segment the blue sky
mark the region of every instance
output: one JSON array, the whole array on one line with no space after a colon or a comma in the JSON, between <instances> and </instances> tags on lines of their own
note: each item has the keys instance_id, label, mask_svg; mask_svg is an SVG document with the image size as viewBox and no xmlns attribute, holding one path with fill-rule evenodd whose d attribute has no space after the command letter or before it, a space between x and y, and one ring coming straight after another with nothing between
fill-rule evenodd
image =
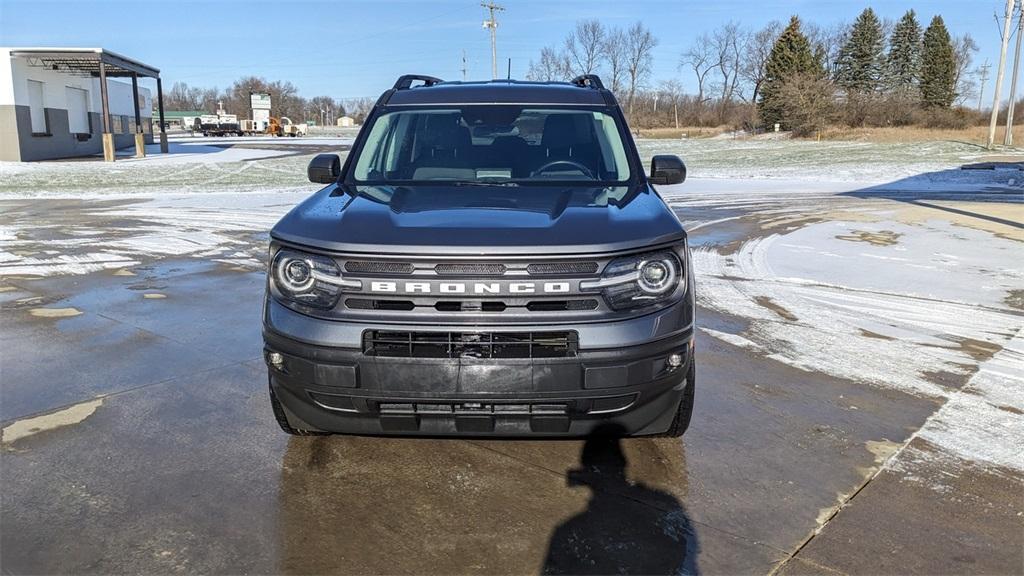
<instances>
[{"instance_id":1,"label":"blue sky","mask_svg":"<svg viewBox=\"0 0 1024 576\"><path fill-rule=\"evenodd\" d=\"M209 2L103 1L0 0L0 46L101 46L160 68L167 85L179 79L193 85L226 87L237 77L249 74L292 81L306 98L326 93L337 98L379 95L400 73L425 73L453 79L460 78L462 50L466 51L470 78L487 79L490 69L489 35L480 25L486 13L475 0L450 0L434 2L358 1L315 2L258 0ZM499 69L504 70L506 58L512 58L513 77L521 77L542 46L559 43L579 18L596 18L608 25L625 27L641 19L661 41L655 52L654 80L678 78L690 89L694 83L687 71L677 69L679 55L697 35L732 19L756 28L773 19L786 21L792 13L825 26L854 19L868 4L883 17L898 18L911 7L925 26L934 14L941 14L952 34L971 33L981 48L975 59L976 65L990 59L993 77L998 56L999 33L992 14L1004 12L1004 0L691 0L629 2L498 0L508 9L500 14L498 39ZM991 95L991 80L985 94Z\"/></svg>"}]
</instances>

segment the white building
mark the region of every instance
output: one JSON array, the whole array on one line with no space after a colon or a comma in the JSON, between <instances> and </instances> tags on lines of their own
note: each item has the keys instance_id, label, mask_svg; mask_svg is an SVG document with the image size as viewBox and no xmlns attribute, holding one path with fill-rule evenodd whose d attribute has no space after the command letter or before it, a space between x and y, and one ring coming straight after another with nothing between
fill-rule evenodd
<instances>
[{"instance_id":1,"label":"white building","mask_svg":"<svg viewBox=\"0 0 1024 576\"><path fill-rule=\"evenodd\" d=\"M336 124L339 127L353 127L355 124L354 119L348 116L343 116L337 119Z\"/></svg>"},{"instance_id":2,"label":"white building","mask_svg":"<svg viewBox=\"0 0 1024 576\"><path fill-rule=\"evenodd\" d=\"M0 48L0 160L27 161L88 155L104 152L108 160L113 160L114 149L153 142L153 99L149 89L138 86L139 78L156 78L159 86L159 70L100 48ZM128 78L127 82L109 78Z\"/></svg>"}]
</instances>

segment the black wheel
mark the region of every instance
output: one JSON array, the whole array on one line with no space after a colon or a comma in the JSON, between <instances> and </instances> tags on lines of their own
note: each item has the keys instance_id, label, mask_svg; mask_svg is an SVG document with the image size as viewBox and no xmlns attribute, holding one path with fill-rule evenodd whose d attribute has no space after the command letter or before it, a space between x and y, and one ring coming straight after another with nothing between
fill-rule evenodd
<instances>
[{"instance_id":1,"label":"black wheel","mask_svg":"<svg viewBox=\"0 0 1024 576\"><path fill-rule=\"evenodd\" d=\"M690 367L687 374L687 385L677 411L668 429L664 433L655 435L658 437L681 437L685 433L689 426L692 417L695 395L695 360L691 360Z\"/></svg>"},{"instance_id":2,"label":"black wheel","mask_svg":"<svg viewBox=\"0 0 1024 576\"><path fill-rule=\"evenodd\" d=\"M279 425L284 432L291 435L302 436L315 436L330 435L325 432L299 429L293 428L287 418L287 416L271 385L269 389L272 410L276 420Z\"/></svg>"}]
</instances>

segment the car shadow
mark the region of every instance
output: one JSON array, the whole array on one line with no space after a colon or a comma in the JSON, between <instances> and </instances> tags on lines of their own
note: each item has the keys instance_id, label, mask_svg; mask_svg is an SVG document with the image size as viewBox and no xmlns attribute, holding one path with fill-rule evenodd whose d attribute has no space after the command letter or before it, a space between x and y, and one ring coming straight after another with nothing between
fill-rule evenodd
<instances>
[{"instance_id":1,"label":"car shadow","mask_svg":"<svg viewBox=\"0 0 1024 576\"><path fill-rule=\"evenodd\" d=\"M592 491L586 509L557 526L551 537L542 571L545 574L697 574L698 538L682 503L670 493L627 479L628 462L622 447L621 430L610 426L600 428L585 441L580 457L580 468L568 471L566 478L568 487L584 486Z\"/></svg>"},{"instance_id":2,"label":"car shadow","mask_svg":"<svg viewBox=\"0 0 1024 576\"><path fill-rule=\"evenodd\" d=\"M845 196L894 200L921 207L1004 225L1024 230L1024 222L1013 220L960 207L956 207L940 203L950 201L967 202L1024 203L1024 163L999 163L970 164L960 168L929 172L840 194Z\"/></svg>"}]
</instances>

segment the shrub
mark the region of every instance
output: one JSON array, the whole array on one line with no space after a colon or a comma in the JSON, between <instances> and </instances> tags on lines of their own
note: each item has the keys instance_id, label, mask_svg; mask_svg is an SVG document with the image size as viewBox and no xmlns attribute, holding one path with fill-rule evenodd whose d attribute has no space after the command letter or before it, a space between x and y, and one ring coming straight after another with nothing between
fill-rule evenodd
<instances>
[{"instance_id":1,"label":"shrub","mask_svg":"<svg viewBox=\"0 0 1024 576\"><path fill-rule=\"evenodd\" d=\"M975 123L975 114L968 110L963 108L951 108L953 109L935 107L916 111L915 118L915 123L926 128L951 129L955 129L960 130L965 129Z\"/></svg>"}]
</instances>

